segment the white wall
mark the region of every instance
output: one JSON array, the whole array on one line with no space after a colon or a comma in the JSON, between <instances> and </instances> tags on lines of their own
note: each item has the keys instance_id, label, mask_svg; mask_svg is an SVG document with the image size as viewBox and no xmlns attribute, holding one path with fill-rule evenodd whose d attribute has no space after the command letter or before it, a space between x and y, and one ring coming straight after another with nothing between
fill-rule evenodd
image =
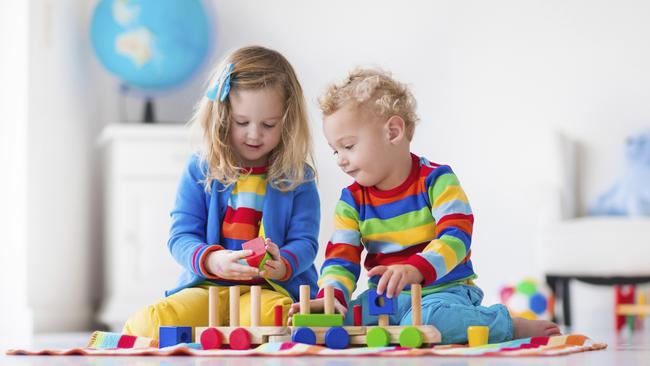
<instances>
[{"instance_id":1,"label":"white wall","mask_svg":"<svg viewBox=\"0 0 650 366\"><path fill-rule=\"evenodd\" d=\"M89 40L89 18L92 5L82 0L31 0L29 49L30 55L28 151L28 246L29 301L35 315L35 331L40 332L67 330L81 330L90 328L96 302L101 288L99 263L101 258L97 219L100 210L96 174L97 149L94 144L100 125L96 117L96 107L99 103L93 83L94 76L88 66L92 56Z\"/></svg>"},{"instance_id":2,"label":"white wall","mask_svg":"<svg viewBox=\"0 0 650 366\"><path fill-rule=\"evenodd\" d=\"M227 50L249 44L261 44L282 51L297 69L309 101L321 182L322 220L321 243L326 243L332 226L332 212L341 187L350 180L339 171L320 132L320 114L314 99L329 81L341 79L354 65L379 65L392 71L397 78L411 84L419 104L420 122L412 149L434 161L451 164L460 177L473 205L476 218L473 252L480 285L486 290L488 303L496 302L499 287L527 276L539 276L533 249L539 206L545 198L539 195L552 180L550 131L557 128L577 137L582 144L586 164L582 168L581 207L611 184L622 163L622 142L626 135L650 124L648 101L650 94L650 25L645 16L650 10L650 3L639 1L462 1L409 1L398 4L388 1L347 1L307 2L296 0L265 2L245 1L213 3L217 20L218 56ZM175 103L174 120L190 116L193 90L179 93L191 102ZM607 304L585 319L585 326L602 312L612 313ZM584 300L574 297L575 306L600 301L597 297Z\"/></svg>"},{"instance_id":3,"label":"white wall","mask_svg":"<svg viewBox=\"0 0 650 366\"><path fill-rule=\"evenodd\" d=\"M27 211L27 195L25 187L27 180L26 170L28 105L27 92L28 66L28 51L27 47L29 18L29 4L22 2L7 2L0 4L0 42L6 50L11 50L11 57L0 57L0 108L2 115L0 122L0 229L2 236L0 263L0 328L0 349L6 349L30 343L32 332L32 316L27 301L27 271L26 267L27 239L26 215Z\"/></svg>"},{"instance_id":4,"label":"white wall","mask_svg":"<svg viewBox=\"0 0 650 366\"><path fill-rule=\"evenodd\" d=\"M320 116L314 99L329 81L341 79L353 65L380 65L392 71L397 78L413 85L422 121L417 130L412 151L453 166L469 195L476 217L473 251L480 285L486 290L489 302L495 302L499 285L538 273L532 251L541 189L548 180L550 145L547 135L556 127L581 138L588 158L583 174L583 203L605 189L619 170L623 136L649 123L650 25L647 21L650 3L639 1L462 1L408 1L399 3L383 0L308 2L298 0L209 2L217 21L216 59L227 50L249 44L260 44L282 51L297 69L308 99L321 181L322 218L321 243L326 243L332 226L332 213L341 187L351 181L337 169L320 131ZM29 138L38 148L30 158L30 223L30 249L49 259L30 264L35 284L47 276L55 290L29 295L36 305L59 294L52 307L91 303L97 281L78 277L97 272L88 267L87 257L93 257L97 235L92 176L97 153L92 144L100 126L112 121L140 119L140 101L118 95L118 82L101 68L90 50L87 38L91 4L70 0L63 5L52 0L32 0L35 33L31 36L31 99L35 104ZM202 95L200 78L157 100L159 120L184 122L189 118L194 102ZM71 280L76 286L63 286Z\"/></svg>"}]
</instances>

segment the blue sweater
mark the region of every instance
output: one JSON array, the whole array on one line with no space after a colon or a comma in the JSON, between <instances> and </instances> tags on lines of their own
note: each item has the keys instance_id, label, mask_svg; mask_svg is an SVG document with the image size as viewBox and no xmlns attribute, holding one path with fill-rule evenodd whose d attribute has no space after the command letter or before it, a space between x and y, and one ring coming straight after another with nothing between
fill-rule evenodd
<instances>
[{"instance_id":1,"label":"blue sweater","mask_svg":"<svg viewBox=\"0 0 650 366\"><path fill-rule=\"evenodd\" d=\"M203 261L209 252L223 248L220 231L228 200L234 185L227 188L216 180L212 180L211 193L206 193L204 182L208 166L195 154L189 161L180 180L174 209L170 212L172 220L168 247L173 257L184 269L176 288L166 291L166 297L186 288L198 285L210 277L203 266ZM299 286L303 284L311 285L311 298L316 295L317 287L316 283L317 275L314 262L318 249L318 238L320 219L320 202L315 182L311 180L302 184L292 191L282 192L272 187L268 183L264 202L262 223L265 235L279 246L281 255L290 265L291 276L285 281L266 280L275 290L291 297L295 302L299 297ZM217 284L232 285L233 282L213 280ZM231 250L241 250L241 247L224 247Z\"/></svg>"}]
</instances>

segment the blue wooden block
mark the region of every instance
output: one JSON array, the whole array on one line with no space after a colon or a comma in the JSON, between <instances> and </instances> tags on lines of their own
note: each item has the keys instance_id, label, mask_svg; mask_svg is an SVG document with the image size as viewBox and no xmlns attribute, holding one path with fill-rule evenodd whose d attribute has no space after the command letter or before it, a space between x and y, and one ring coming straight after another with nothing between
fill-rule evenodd
<instances>
[{"instance_id":1,"label":"blue wooden block","mask_svg":"<svg viewBox=\"0 0 650 366\"><path fill-rule=\"evenodd\" d=\"M159 348L162 348L176 345L180 343L191 343L192 339L192 327L186 326L161 326L159 329Z\"/></svg>"},{"instance_id":2,"label":"blue wooden block","mask_svg":"<svg viewBox=\"0 0 650 366\"><path fill-rule=\"evenodd\" d=\"M329 348L334 349L346 349L349 344L349 334L344 328L340 327L332 327L326 331L324 338L325 345Z\"/></svg>"},{"instance_id":3,"label":"blue wooden block","mask_svg":"<svg viewBox=\"0 0 650 366\"><path fill-rule=\"evenodd\" d=\"M370 315L393 315L396 311L396 307L397 303L396 298L387 298L385 294L379 295L377 294L376 290L370 290L368 293L368 307Z\"/></svg>"},{"instance_id":4,"label":"blue wooden block","mask_svg":"<svg viewBox=\"0 0 650 366\"><path fill-rule=\"evenodd\" d=\"M302 327L294 330L292 334L292 342L312 345L316 345L316 336L315 332L311 329L306 327Z\"/></svg>"}]
</instances>

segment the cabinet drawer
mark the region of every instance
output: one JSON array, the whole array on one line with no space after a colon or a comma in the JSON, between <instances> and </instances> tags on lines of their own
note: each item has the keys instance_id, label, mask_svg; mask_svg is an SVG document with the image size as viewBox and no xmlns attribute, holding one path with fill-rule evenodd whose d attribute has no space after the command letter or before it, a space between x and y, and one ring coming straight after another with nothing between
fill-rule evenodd
<instances>
[{"instance_id":1,"label":"cabinet drawer","mask_svg":"<svg viewBox=\"0 0 650 366\"><path fill-rule=\"evenodd\" d=\"M141 176L167 175L171 174L180 176L192 152L189 141L136 141L117 141L112 144L109 152L113 171L118 177Z\"/></svg>"}]
</instances>

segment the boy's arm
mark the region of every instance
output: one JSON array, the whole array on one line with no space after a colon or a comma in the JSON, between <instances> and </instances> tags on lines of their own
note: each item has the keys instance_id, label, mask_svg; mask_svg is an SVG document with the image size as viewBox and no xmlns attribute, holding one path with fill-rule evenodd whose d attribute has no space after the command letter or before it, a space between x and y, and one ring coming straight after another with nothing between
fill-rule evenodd
<instances>
[{"instance_id":1,"label":"boy's arm","mask_svg":"<svg viewBox=\"0 0 650 366\"><path fill-rule=\"evenodd\" d=\"M449 166L442 165L435 168L428 176L425 181L431 206L431 212L436 224L435 237L421 252L410 257L406 263L417 267L424 277L423 283L428 284L445 275L466 259L470 251L473 222L473 215L467 198L456 176Z\"/></svg>"},{"instance_id":2,"label":"boy's arm","mask_svg":"<svg viewBox=\"0 0 650 366\"><path fill-rule=\"evenodd\" d=\"M205 173L201 171L199 156L192 156L182 175L177 192L175 204L171 214L171 223L170 236L168 242L168 248L175 260L183 267L197 275L208 278L217 278L208 273L204 265L205 259L210 252L223 249L220 245L207 245L206 240L206 222L207 218L206 197L204 186L201 182L205 177Z\"/></svg>"},{"instance_id":3,"label":"boy's arm","mask_svg":"<svg viewBox=\"0 0 650 366\"><path fill-rule=\"evenodd\" d=\"M313 265L318 249L318 238L320 223L320 201L316 185L314 181L310 181L299 186L296 191L294 198L293 210L286 238L284 244L280 249L280 256L286 267L287 272L281 281L288 281L300 274Z\"/></svg>"},{"instance_id":4,"label":"boy's arm","mask_svg":"<svg viewBox=\"0 0 650 366\"><path fill-rule=\"evenodd\" d=\"M335 230L326 248L326 257L321 270L321 274L318 283L320 289L317 298L324 297L324 287L330 285L334 288L335 297L343 306L347 307L352 294L355 290L360 270L360 257L363 249L358 221L358 209L349 189L344 189L335 211Z\"/></svg>"}]
</instances>

